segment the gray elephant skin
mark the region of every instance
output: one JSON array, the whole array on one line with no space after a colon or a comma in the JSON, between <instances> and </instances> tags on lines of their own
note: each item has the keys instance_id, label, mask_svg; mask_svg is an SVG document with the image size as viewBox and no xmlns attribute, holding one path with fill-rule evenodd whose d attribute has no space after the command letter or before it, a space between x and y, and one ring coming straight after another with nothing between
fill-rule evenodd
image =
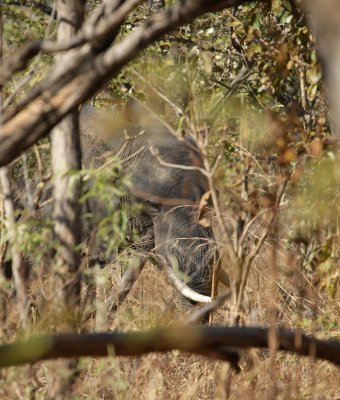
<instances>
[{"instance_id":1,"label":"gray elephant skin","mask_svg":"<svg viewBox=\"0 0 340 400\"><path fill-rule=\"evenodd\" d=\"M209 191L207 179L199 170L203 165L202 159L194 139L190 136L178 138L160 122L142 109L138 111L138 116L133 118L133 122L126 121L124 128L120 123L121 119L108 112L86 104L81 110L80 117L82 132L82 141L83 163L85 167L93 166L98 167L103 161L103 153L108 152L118 154L122 164L123 173L128 175L132 184L125 201L142 203L142 213L130 223L137 227L141 236L148 236L149 240L144 250L153 253L166 264L178 269L188 276L188 286L197 293L207 296L211 296L212 270L215 248L212 229L202 226L198 221L199 205L203 195Z\"/></svg>"}]
</instances>

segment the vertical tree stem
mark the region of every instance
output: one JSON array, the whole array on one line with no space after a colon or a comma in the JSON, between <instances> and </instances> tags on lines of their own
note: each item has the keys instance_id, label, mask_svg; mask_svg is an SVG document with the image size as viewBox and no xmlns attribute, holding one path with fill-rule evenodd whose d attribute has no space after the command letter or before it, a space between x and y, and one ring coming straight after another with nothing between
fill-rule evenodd
<instances>
[{"instance_id":1,"label":"vertical tree stem","mask_svg":"<svg viewBox=\"0 0 340 400\"><path fill-rule=\"evenodd\" d=\"M51 135L52 149L52 169L54 177L54 209L53 213L55 238L57 242L57 250L55 267L56 301L56 308L62 312L59 316L64 323L64 328L71 331L76 330L80 319L80 249L82 225L81 220L81 206L79 202L81 186L80 176L73 173L81 170L81 155L79 118L78 111L74 110L63 119L53 130ZM58 28L57 32L58 42L62 43L71 40L83 23L85 0L57 0ZM65 368L67 373L63 375L57 373L56 382L51 388L50 396L57 399L69 398L71 396L72 386L77 375L77 359L62 364L61 368Z\"/></svg>"},{"instance_id":2,"label":"vertical tree stem","mask_svg":"<svg viewBox=\"0 0 340 400\"><path fill-rule=\"evenodd\" d=\"M6 218L6 223L9 234L11 245L12 268L13 274L14 285L18 302L18 307L21 320L24 327L28 324L28 308L27 291L25 281L25 266L20 251L15 243L16 234L15 225L16 223L14 215L14 211L15 211L12 197L10 177L9 176L8 167L2 167L0 170L0 181L2 189L4 213ZM2 10L0 6L0 65L1 67L3 56L3 31ZM0 115L2 112L2 105L3 101L2 90L0 92Z\"/></svg>"},{"instance_id":3,"label":"vertical tree stem","mask_svg":"<svg viewBox=\"0 0 340 400\"><path fill-rule=\"evenodd\" d=\"M78 175L75 179L71 172L81 170L81 156L78 111L75 110L65 117L59 125L55 127L52 133L52 165L54 177L54 232L58 245L56 268L57 274L58 296L65 308L66 315L70 317L70 328L74 327L79 315L80 295L80 277L79 273L80 257L79 245L81 241L81 207L79 202L80 190L80 180ZM57 4L58 26L58 42L69 41L81 26L84 15L84 0L58 0Z\"/></svg>"}]
</instances>

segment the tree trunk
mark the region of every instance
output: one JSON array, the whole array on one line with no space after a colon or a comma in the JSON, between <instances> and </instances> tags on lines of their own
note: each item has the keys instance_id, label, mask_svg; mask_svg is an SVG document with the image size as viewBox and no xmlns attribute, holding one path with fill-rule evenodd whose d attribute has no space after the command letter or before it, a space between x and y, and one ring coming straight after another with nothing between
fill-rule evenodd
<instances>
[{"instance_id":1,"label":"tree trunk","mask_svg":"<svg viewBox=\"0 0 340 400\"><path fill-rule=\"evenodd\" d=\"M339 72L340 58L340 2L337 0L303 0L304 6L310 14L310 23L312 32L315 37L318 55L323 68L324 78L327 91L327 95L330 105L330 114L333 125L333 131L338 141L340 138L340 76Z\"/></svg>"},{"instance_id":2,"label":"tree trunk","mask_svg":"<svg viewBox=\"0 0 340 400\"><path fill-rule=\"evenodd\" d=\"M79 132L79 124L78 111L74 111L63 119L61 123L55 127L52 133L52 165L54 177L54 232L57 243L57 260L56 264L57 298L65 306L63 310L69 329L74 328L79 315L80 293L80 254L79 245L81 241L81 207L79 202L80 190L80 180L78 175L75 179L71 172L81 170L81 154ZM58 0L57 6L58 20L58 42L64 42L71 39L81 26L84 15L84 0Z\"/></svg>"},{"instance_id":3,"label":"tree trunk","mask_svg":"<svg viewBox=\"0 0 340 400\"><path fill-rule=\"evenodd\" d=\"M76 110L69 114L53 129L51 137L52 145L52 167L54 178L54 233L57 244L57 250L55 268L56 309L58 310L59 324L62 330L74 331L77 327L80 316L80 249L82 223L81 222L81 206L79 202L81 183L79 175L75 176L73 172L81 170L81 156L79 118L78 111ZM83 21L85 0L57 0L58 28L58 42L63 43L68 41L74 36L81 26ZM61 375L59 371L54 377L55 381L50 388L49 393L52 398L62 399L70 396L73 384L77 375L77 360L73 359L67 362L60 361L59 369L64 369L66 373Z\"/></svg>"},{"instance_id":4,"label":"tree trunk","mask_svg":"<svg viewBox=\"0 0 340 400\"><path fill-rule=\"evenodd\" d=\"M15 221L14 212L15 212L12 198L11 185L7 167L2 167L0 170L0 179L4 201L4 208L11 249L12 269L14 286L18 303L18 308L21 321L24 327L28 324L28 304L26 282L26 267L22 255L15 242L16 236Z\"/></svg>"},{"instance_id":5,"label":"tree trunk","mask_svg":"<svg viewBox=\"0 0 340 400\"><path fill-rule=\"evenodd\" d=\"M7 226L11 248L12 267L14 286L16 292L16 296L18 304L18 309L21 321L24 327L28 324L28 306L27 291L25 279L26 275L25 266L21 253L15 243L15 225L16 223L14 214L15 212L12 196L11 185L8 169L8 167L2 167L0 170L0 182L2 190L4 212L5 218L5 222ZM0 9L0 65L1 67L3 56L3 29L1 7ZM0 94L0 115L2 112L2 106L3 98L1 89Z\"/></svg>"}]
</instances>

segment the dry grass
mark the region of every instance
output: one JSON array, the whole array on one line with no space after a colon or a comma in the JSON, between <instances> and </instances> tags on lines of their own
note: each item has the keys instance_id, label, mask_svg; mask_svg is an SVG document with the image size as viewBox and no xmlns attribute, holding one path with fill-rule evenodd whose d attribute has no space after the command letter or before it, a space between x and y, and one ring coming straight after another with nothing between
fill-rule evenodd
<instances>
[{"instance_id":1,"label":"dry grass","mask_svg":"<svg viewBox=\"0 0 340 400\"><path fill-rule=\"evenodd\" d=\"M294 355L279 353L272 355L265 351L251 349L244 353L241 364L241 371L238 375L225 363L175 351L165 354L151 354L140 357L95 359L87 358L79 360L73 385L69 393L58 398L84 399L253 399L340 399L340 370L328 363L299 357ZM104 320L102 328L110 330L126 330L143 329L159 325L167 325L177 322L178 312L176 308L177 294L165 281L165 276L149 264L144 271L124 304L116 314L107 310L114 288L111 283L114 279L105 270L98 272L103 276L101 293L98 300ZM49 361L39 363L33 366L13 367L1 371L0 380L0 399L41 399L56 398L56 388L60 378L68 374L64 361ZM243 320L247 325L254 324L268 325L273 301L272 284L269 272L268 257L258 257L257 263L250 276L246 299L246 306ZM307 318L310 312L308 298L299 299L292 275L287 267L280 272L277 294L277 323L291 327ZM339 319L339 299L330 299L323 295L319 295L316 313L308 330L319 336L331 336L337 334L332 330ZM7 308L13 312L8 314L2 330L3 341L12 339L11 334L16 336L14 303L10 302ZM221 309L214 315L214 324L226 324L230 317L227 309ZM96 328L96 322L92 315L84 324L89 331ZM52 314L43 319L47 328L51 329Z\"/></svg>"}]
</instances>

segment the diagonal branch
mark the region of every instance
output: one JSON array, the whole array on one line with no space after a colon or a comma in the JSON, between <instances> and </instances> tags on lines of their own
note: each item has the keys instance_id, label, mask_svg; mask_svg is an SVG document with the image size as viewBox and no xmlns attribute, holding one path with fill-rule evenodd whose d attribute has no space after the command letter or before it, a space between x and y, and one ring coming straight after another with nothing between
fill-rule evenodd
<instances>
[{"instance_id":1,"label":"diagonal branch","mask_svg":"<svg viewBox=\"0 0 340 400\"><path fill-rule=\"evenodd\" d=\"M13 74L26 68L30 60L40 52L49 53L56 53L70 50L88 43L93 44L93 52L99 53L108 47L114 40L118 33L119 27L126 17L142 0L131 0L127 1L117 0L111 3L107 1L100 4L84 25L83 28L70 39L65 42L57 42L45 40L40 40L30 41L6 57L0 70L0 85L4 85L9 80Z\"/></svg>"},{"instance_id":2,"label":"diagonal branch","mask_svg":"<svg viewBox=\"0 0 340 400\"><path fill-rule=\"evenodd\" d=\"M45 135L66 115L97 92L100 87L109 79L116 74L130 61L149 45L158 39L165 33L196 18L204 13L245 3L249 0L228 0L211 2L206 0L186 0L177 3L164 11L150 17L148 21L118 43L104 52L95 55L87 45L83 46L77 51L70 51L62 57L53 70L47 73L46 81L35 88L31 94L19 104L16 109L4 114L3 123L0 129L0 165L5 165ZM105 38L113 32L109 31Z\"/></svg>"}]
</instances>

